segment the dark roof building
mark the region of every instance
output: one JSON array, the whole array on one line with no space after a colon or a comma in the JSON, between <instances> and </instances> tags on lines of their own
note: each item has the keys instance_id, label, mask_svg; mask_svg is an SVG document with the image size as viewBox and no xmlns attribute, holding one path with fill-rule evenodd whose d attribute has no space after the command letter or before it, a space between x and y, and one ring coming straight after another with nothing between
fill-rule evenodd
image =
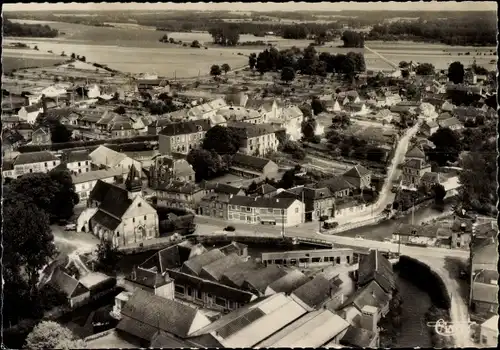
<instances>
[{"instance_id":1,"label":"dark roof building","mask_svg":"<svg viewBox=\"0 0 500 350\"><path fill-rule=\"evenodd\" d=\"M268 164L273 163L271 160L264 158L247 155L240 153L236 153L233 157L232 161L232 165L236 167L250 170L262 173L264 169Z\"/></svg>"},{"instance_id":2,"label":"dark roof building","mask_svg":"<svg viewBox=\"0 0 500 350\"><path fill-rule=\"evenodd\" d=\"M237 288L241 288L246 279L247 278L257 271L263 269L263 265L256 262L252 259L233 265L226 270L223 274L220 281L225 284Z\"/></svg>"},{"instance_id":3,"label":"dark roof building","mask_svg":"<svg viewBox=\"0 0 500 350\"><path fill-rule=\"evenodd\" d=\"M49 151L39 151L41 152L37 152L23 153L18 155L14 161L14 166L21 165L46 162L52 161L56 161L59 159Z\"/></svg>"},{"instance_id":4,"label":"dark roof building","mask_svg":"<svg viewBox=\"0 0 500 350\"><path fill-rule=\"evenodd\" d=\"M352 326L348 327L347 331L339 342L340 344L348 347L361 348L368 348L374 346L373 342L376 337L375 333L365 329Z\"/></svg>"},{"instance_id":5,"label":"dark roof building","mask_svg":"<svg viewBox=\"0 0 500 350\"><path fill-rule=\"evenodd\" d=\"M300 300L301 304L305 304L311 311L320 307L331 298L340 290L339 286L333 283L336 278L329 280L321 275L317 275L311 280L302 285L298 288L292 292L292 297Z\"/></svg>"},{"instance_id":6,"label":"dark roof building","mask_svg":"<svg viewBox=\"0 0 500 350\"><path fill-rule=\"evenodd\" d=\"M280 278L286 275L286 271L280 268L275 265L270 265L251 274L246 278L243 284L243 288L259 295L263 295L266 289L271 283Z\"/></svg>"},{"instance_id":7,"label":"dark roof building","mask_svg":"<svg viewBox=\"0 0 500 350\"><path fill-rule=\"evenodd\" d=\"M242 261L241 257L237 254L233 253L210 263L204 266L199 273L199 277L214 281L219 281L226 270Z\"/></svg>"},{"instance_id":8,"label":"dark roof building","mask_svg":"<svg viewBox=\"0 0 500 350\"><path fill-rule=\"evenodd\" d=\"M229 201L230 205L242 206L258 208L264 208L285 209L289 208L296 200L295 198L277 198L255 197L237 196L233 196Z\"/></svg>"},{"instance_id":9,"label":"dark roof building","mask_svg":"<svg viewBox=\"0 0 500 350\"><path fill-rule=\"evenodd\" d=\"M395 278L392 265L378 250L371 250L368 255L364 256L359 262L358 279L358 285L363 286L372 281L376 281L386 293L391 293L395 286Z\"/></svg>"},{"instance_id":10,"label":"dark roof building","mask_svg":"<svg viewBox=\"0 0 500 350\"><path fill-rule=\"evenodd\" d=\"M174 136L190 134L201 132L207 132L210 128L210 124L209 120L197 120L195 121L189 121L172 123L168 125L163 129L159 133L159 135L168 136Z\"/></svg>"},{"instance_id":11,"label":"dark roof building","mask_svg":"<svg viewBox=\"0 0 500 350\"><path fill-rule=\"evenodd\" d=\"M218 249L213 249L188 260L184 262L182 266L181 271L182 272L198 276L204 267L215 261L227 256Z\"/></svg>"},{"instance_id":12,"label":"dark roof building","mask_svg":"<svg viewBox=\"0 0 500 350\"><path fill-rule=\"evenodd\" d=\"M293 270L286 275L278 279L273 282L268 286L268 291L276 293L284 293L288 295L298 288L310 281L310 278L305 275L299 270ZM267 290L266 293L267 296Z\"/></svg>"}]
</instances>

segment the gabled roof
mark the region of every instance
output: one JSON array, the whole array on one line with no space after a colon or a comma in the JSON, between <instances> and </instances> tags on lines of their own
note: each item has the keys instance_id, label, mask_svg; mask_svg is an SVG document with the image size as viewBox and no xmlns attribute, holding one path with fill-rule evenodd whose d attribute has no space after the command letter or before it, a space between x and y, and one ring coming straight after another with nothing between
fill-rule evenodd
<instances>
[{"instance_id":1,"label":"gabled roof","mask_svg":"<svg viewBox=\"0 0 500 350\"><path fill-rule=\"evenodd\" d=\"M442 120L439 122L440 126L444 128L456 125L461 125L461 123L456 117L452 117L445 120Z\"/></svg>"},{"instance_id":2,"label":"gabled roof","mask_svg":"<svg viewBox=\"0 0 500 350\"><path fill-rule=\"evenodd\" d=\"M31 164L36 163L53 161L57 161L59 159L49 151L39 151L41 152L37 152L23 153L19 154L13 162L14 166L19 165Z\"/></svg>"},{"instance_id":3,"label":"gabled roof","mask_svg":"<svg viewBox=\"0 0 500 350\"><path fill-rule=\"evenodd\" d=\"M72 297L74 293L77 289L79 285L84 289L88 289L81 285L79 281L66 273L60 267L54 268L54 270L49 283L63 292L67 297Z\"/></svg>"},{"instance_id":4,"label":"gabled roof","mask_svg":"<svg viewBox=\"0 0 500 350\"><path fill-rule=\"evenodd\" d=\"M340 345L351 347L360 348L365 348L370 347L372 342L376 335L374 332L365 329L352 326L349 326L346 332L340 341Z\"/></svg>"},{"instance_id":5,"label":"gabled roof","mask_svg":"<svg viewBox=\"0 0 500 350\"><path fill-rule=\"evenodd\" d=\"M172 123L168 125L158 133L161 135L166 136L173 136L191 134L210 130L210 121L205 119L200 120L188 121Z\"/></svg>"},{"instance_id":6,"label":"gabled roof","mask_svg":"<svg viewBox=\"0 0 500 350\"><path fill-rule=\"evenodd\" d=\"M265 158L252 156L243 154L241 153L237 153L233 156L232 163L235 167L236 166L244 168L255 169L262 171L266 165L270 163L272 161L270 160Z\"/></svg>"},{"instance_id":7,"label":"gabled roof","mask_svg":"<svg viewBox=\"0 0 500 350\"><path fill-rule=\"evenodd\" d=\"M406 160L403 166L406 167L414 169L422 169L428 166L426 162L422 159L409 159L407 160Z\"/></svg>"},{"instance_id":8,"label":"gabled roof","mask_svg":"<svg viewBox=\"0 0 500 350\"><path fill-rule=\"evenodd\" d=\"M236 129L240 133L242 138L245 139L253 138L270 134L275 133L276 129L270 124L255 124L243 122L228 122L228 127L232 129Z\"/></svg>"},{"instance_id":9,"label":"gabled roof","mask_svg":"<svg viewBox=\"0 0 500 350\"><path fill-rule=\"evenodd\" d=\"M406 153L405 157L408 158L417 158L426 160L425 159L425 154L423 150L420 147L416 146L415 146Z\"/></svg>"},{"instance_id":10,"label":"gabled roof","mask_svg":"<svg viewBox=\"0 0 500 350\"><path fill-rule=\"evenodd\" d=\"M152 328L154 331L152 335L148 334L146 339L150 340L156 331L161 330L182 338L187 337L193 325L193 321L197 318L200 324L196 325L200 328L209 324L209 320L195 309L182 303L146 292L137 288L123 308L121 313L123 317L117 327L117 329L136 336L143 337L141 333L143 326L147 334Z\"/></svg>"},{"instance_id":11,"label":"gabled roof","mask_svg":"<svg viewBox=\"0 0 500 350\"><path fill-rule=\"evenodd\" d=\"M286 275L286 271L274 265L270 265L262 269L258 270L254 273L248 276L245 280L245 284L247 284L258 291L260 293L264 293L266 288L273 282L278 279Z\"/></svg>"},{"instance_id":12,"label":"gabled roof","mask_svg":"<svg viewBox=\"0 0 500 350\"><path fill-rule=\"evenodd\" d=\"M35 104L24 107L22 108L25 108L26 112L31 113L36 112L40 112L42 109L42 104L40 103L36 103L38 104Z\"/></svg>"},{"instance_id":13,"label":"gabled roof","mask_svg":"<svg viewBox=\"0 0 500 350\"><path fill-rule=\"evenodd\" d=\"M237 264L231 266L224 272L220 282L233 286L240 287L244 284L245 279L255 272L263 268L263 266L252 259Z\"/></svg>"},{"instance_id":14,"label":"gabled roof","mask_svg":"<svg viewBox=\"0 0 500 350\"><path fill-rule=\"evenodd\" d=\"M354 187L341 176L334 176L328 179L324 180L323 180L318 183L318 186L323 187L327 187L329 188L331 192L336 193L336 192L344 190L353 188Z\"/></svg>"},{"instance_id":15,"label":"gabled roof","mask_svg":"<svg viewBox=\"0 0 500 350\"><path fill-rule=\"evenodd\" d=\"M296 269L288 273L284 276L276 280L269 285L268 288L272 289L275 293L279 293L283 292L287 295L291 293L298 288L303 285L310 281L310 278L304 275L300 270Z\"/></svg>"},{"instance_id":16,"label":"gabled roof","mask_svg":"<svg viewBox=\"0 0 500 350\"><path fill-rule=\"evenodd\" d=\"M109 167L114 167L118 165L122 161L128 157L123 154L101 145L92 152L90 154L91 160L92 158L93 163L101 165L105 165Z\"/></svg>"},{"instance_id":17,"label":"gabled roof","mask_svg":"<svg viewBox=\"0 0 500 350\"><path fill-rule=\"evenodd\" d=\"M359 264L358 276L358 285L365 285L374 280L387 292L391 292L395 287L395 278L392 265L382 254L379 250L371 250L370 253L362 258Z\"/></svg>"},{"instance_id":18,"label":"gabled roof","mask_svg":"<svg viewBox=\"0 0 500 350\"><path fill-rule=\"evenodd\" d=\"M80 162L87 161L91 160L88 150L80 150L74 151L67 151L63 152L62 160L66 162L67 163Z\"/></svg>"},{"instance_id":19,"label":"gabled roof","mask_svg":"<svg viewBox=\"0 0 500 350\"><path fill-rule=\"evenodd\" d=\"M361 165L356 165L345 173L342 175L345 177L362 178L362 177L367 175L370 174L370 171Z\"/></svg>"},{"instance_id":20,"label":"gabled roof","mask_svg":"<svg viewBox=\"0 0 500 350\"><path fill-rule=\"evenodd\" d=\"M321 306L325 302L330 299L332 295L340 290L338 286L333 283L333 279L329 280L321 275L317 275L311 280L302 285L292 292L293 295L300 299L300 300L311 308L315 309Z\"/></svg>"},{"instance_id":21,"label":"gabled roof","mask_svg":"<svg viewBox=\"0 0 500 350\"><path fill-rule=\"evenodd\" d=\"M152 288L157 288L172 282L171 280L162 276L160 272L144 269L139 267L134 269L130 275L125 278L125 279L147 287Z\"/></svg>"},{"instance_id":22,"label":"gabled roof","mask_svg":"<svg viewBox=\"0 0 500 350\"><path fill-rule=\"evenodd\" d=\"M216 183L202 182L201 187L208 190L212 190L216 193L228 194L232 194L235 195L241 191L241 189L230 185L228 184Z\"/></svg>"},{"instance_id":23,"label":"gabled roof","mask_svg":"<svg viewBox=\"0 0 500 350\"><path fill-rule=\"evenodd\" d=\"M255 192L255 194L260 195L264 195L275 192L277 189L274 187L266 183L260 185Z\"/></svg>"},{"instance_id":24,"label":"gabled roof","mask_svg":"<svg viewBox=\"0 0 500 350\"><path fill-rule=\"evenodd\" d=\"M206 265L202 268L200 272L200 276L205 277L209 277L213 280L218 281L220 280L224 272L230 267L237 264L242 261L238 254L232 253L232 254L225 256Z\"/></svg>"},{"instance_id":25,"label":"gabled roof","mask_svg":"<svg viewBox=\"0 0 500 350\"><path fill-rule=\"evenodd\" d=\"M223 253L218 249L213 249L209 251L190 259L185 261L181 269L182 272L190 273L194 273L195 275L199 275L203 268L213 262L222 258L226 257L224 253Z\"/></svg>"},{"instance_id":26,"label":"gabled roof","mask_svg":"<svg viewBox=\"0 0 500 350\"><path fill-rule=\"evenodd\" d=\"M348 298L340 308L341 309L351 305L355 306L360 312L366 305L378 308L379 310L385 307L391 298L390 294L385 292L383 288L376 282L372 280L371 282L357 290L353 295Z\"/></svg>"}]
</instances>

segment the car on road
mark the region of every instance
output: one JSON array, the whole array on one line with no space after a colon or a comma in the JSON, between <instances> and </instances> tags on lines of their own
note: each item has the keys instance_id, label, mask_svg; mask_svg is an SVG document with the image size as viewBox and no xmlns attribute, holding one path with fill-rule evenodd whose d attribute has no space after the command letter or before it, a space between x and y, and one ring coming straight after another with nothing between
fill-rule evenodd
<instances>
[{"instance_id":1,"label":"car on road","mask_svg":"<svg viewBox=\"0 0 500 350\"><path fill-rule=\"evenodd\" d=\"M72 223L73 224L68 224L64 226L64 230L67 231L75 231L76 229L76 224Z\"/></svg>"},{"instance_id":2,"label":"car on road","mask_svg":"<svg viewBox=\"0 0 500 350\"><path fill-rule=\"evenodd\" d=\"M360 235L356 235L355 238L357 240L364 240L364 237Z\"/></svg>"},{"instance_id":3,"label":"car on road","mask_svg":"<svg viewBox=\"0 0 500 350\"><path fill-rule=\"evenodd\" d=\"M233 232L236 230L234 226L228 226L224 228L224 231Z\"/></svg>"}]
</instances>

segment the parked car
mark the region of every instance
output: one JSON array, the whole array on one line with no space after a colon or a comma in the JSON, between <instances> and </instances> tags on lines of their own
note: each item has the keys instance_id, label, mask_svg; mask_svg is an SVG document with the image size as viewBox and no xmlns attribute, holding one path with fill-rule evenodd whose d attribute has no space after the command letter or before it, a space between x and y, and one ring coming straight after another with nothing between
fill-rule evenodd
<instances>
[{"instance_id":1,"label":"parked car","mask_svg":"<svg viewBox=\"0 0 500 350\"><path fill-rule=\"evenodd\" d=\"M364 237L360 235L356 235L355 238L357 240L364 240Z\"/></svg>"},{"instance_id":2,"label":"parked car","mask_svg":"<svg viewBox=\"0 0 500 350\"><path fill-rule=\"evenodd\" d=\"M236 230L234 226L228 226L224 228L224 231L234 232Z\"/></svg>"},{"instance_id":3,"label":"parked car","mask_svg":"<svg viewBox=\"0 0 500 350\"><path fill-rule=\"evenodd\" d=\"M327 230L332 229L334 229L339 225L338 222L334 221L330 219L323 222L323 228Z\"/></svg>"},{"instance_id":4,"label":"parked car","mask_svg":"<svg viewBox=\"0 0 500 350\"><path fill-rule=\"evenodd\" d=\"M74 224L68 224L64 226L64 230L67 231L75 231L76 229L76 224L72 223Z\"/></svg>"}]
</instances>

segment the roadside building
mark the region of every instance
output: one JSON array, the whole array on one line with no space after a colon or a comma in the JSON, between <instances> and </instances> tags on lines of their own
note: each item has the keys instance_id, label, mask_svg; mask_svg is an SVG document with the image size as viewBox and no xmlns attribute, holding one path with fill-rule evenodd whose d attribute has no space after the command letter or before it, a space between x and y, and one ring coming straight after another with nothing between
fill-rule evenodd
<instances>
[{"instance_id":1,"label":"roadside building","mask_svg":"<svg viewBox=\"0 0 500 350\"><path fill-rule=\"evenodd\" d=\"M343 264L351 264L353 261L353 250L349 248L334 248L330 249L302 250L279 252L270 252L262 253L261 258L262 261L266 266L271 265L293 266L301 268L310 268L332 266Z\"/></svg>"},{"instance_id":2,"label":"roadside building","mask_svg":"<svg viewBox=\"0 0 500 350\"><path fill-rule=\"evenodd\" d=\"M206 191L193 182L185 182L172 180L170 183L160 184L155 188L155 194L159 205L177 208L182 208L195 211L205 195Z\"/></svg>"},{"instance_id":3,"label":"roadside building","mask_svg":"<svg viewBox=\"0 0 500 350\"><path fill-rule=\"evenodd\" d=\"M195 179L195 172L190 164L184 159L175 159L171 157L158 155L153 158L151 167L149 169L149 187L155 189L164 187L174 181L189 183L193 183Z\"/></svg>"},{"instance_id":4,"label":"roadside building","mask_svg":"<svg viewBox=\"0 0 500 350\"><path fill-rule=\"evenodd\" d=\"M137 289L141 289L145 291L170 300L174 299L174 280L167 274L163 275L159 272L146 269L139 267L135 267L130 274L124 278L124 284L126 291L131 294ZM115 299L116 309L121 309L121 303L117 304Z\"/></svg>"},{"instance_id":5,"label":"roadside building","mask_svg":"<svg viewBox=\"0 0 500 350\"><path fill-rule=\"evenodd\" d=\"M371 188L371 172L364 167L360 165L356 165L342 175L344 179L356 189Z\"/></svg>"},{"instance_id":6,"label":"roadside building","mask_svg":"<svg viewBox=\"0 0 500 350\"><path fill-rule=\"evenodd\" d=\"M420 128L420 132L425 136L428 137L434 134L439 129L439 125L434 121L424 121L421 126Z\"/></svg>"},{"instance_id":7,"label":"roadside building","mask_svg":"<svg viewBox=\"0 0 500 350\"><path fill-rule=\"evenodd\" d=\"M237 196L232 196L229 201L228 206L228 221L241 222L249 224L264 224L277 225L285 227L295 226L303 222L304 214L304 204L298 200L293 198L273 198Z\"/></svg>"},{"instance_id":8,"label":"roadside building","mask_svg":"<svg viewBox=\"0 0 500 350\"><path fill-rule=\"evenodd\" d=\"M405 155L405 159L416 159L426 161L426 157L425 153L419 145L416 145L410 149Z\"/></svg>"},{"instance_id":9,"label":"roadside building","mask_svg":"<svg viewBox=\"0 0 500 350\"><path fill-rule=\"evenodd\" d=\"M395 277L392 265L382 254L380 251L372 249L367 256L363 256L359 263L357 286L362 287L374 280L384 291L386 293L392 294L392 293L396 286L395 281Z\"/></svg>"},{"instance_id":10,"label":"roadside building","mask_svg":"<svg viewBox=\"0 0 500 350\"><path fill-rule=\"evenodd\" d=\"M114 245L119 247L123 247L131 244L140 243L145 240L156 238L159 236L159 226L158 215L155 209L141 197L142 187L142 183L138 176L138 172L133 165L125 182L126 189L102 181L98 181L92 190L89 197L88 206L97 208L96 212L85 226L88 230L101 239L111 240ZM85 215L84 211L81 215Z\"/></svg>"},{"instance_id":11,"label":"roadside building","mask_svg":"<svg viewBox=\"0 0 500 350\"><path fill-rule=\"evenodd\" d=\"M355 187L345 180L343 176L333 176L329 178L321 181L317 184L318 188L323 188L325 187L329 189L331 193L336 197L334 198L339 198L348 197L351 193L354 188Z\"/></svg>"},{"instance_id":12,"label":"roadside building","mask_svg":"<svg viewBox=\"0 0 500 350\"><path fill-rule=\"evenodd\" d=\"M299 186L280 193L275 198L285 197L287 192L294 193L297 199L304 202L305 206L305 221L317 221L327 217L329 218L334 216L335 197L327 187L319 188L312 188L303 186Z\"/></svg>"},{"instance_id":13,"label":"roadside building","mask_svg":"<svg viewBox=\"0 0 500 350\"><path fill-rule=\"evenodd\" d=\"M439 120L438 118L438 123L441 128L448 128L452 130L460 130L464 128L463 124L456 118L455 117L451 117L443 120Z\"/></svg>"},{"instance_id":14,"label":"roadside building","mask_svg":"<svg viewBox=\"0 0 500 350\"><path fill-rule=\"evenodd\" d=\"M33 125L25 122L21 122L13 129L18 132L26 141L31 140L32 134L34 130L33 129Z\"/></svg>"},{"instance_id":15,"label":"roadside building","mask_svg":"<svg viewBox=\"0 0 500 350\"><path fill-rule=\"evenodd\" d=\"M196 276L199 276L204 266L216 261L227 256L218 249L212 249L207 251L188 259L184 261L180 269L181 272Z\"/></svg>"},{"instance_id":16,"label":"roadside building","mask_svg":"<svg viewBox=\"0 0 500 350\"><path fill-rule=\"evenodd\" d=\"M446 179L443 175L438 172L434 172L430 171L432 172L427 172L422 176L421 181L421 185L425 187L428 190L432 190L432 189L435 185L440 184L442 185L446 180Z\"/></svg>"},{"instance_id":17,"label":"roadside building","mask_svg":"<svg viewBox=\"0 0 500 350\"><path fill-rule=\"evenodd\" d=\"M480 337L480 343L483 347L487 348L491 347L493 348L498 346L498 325L499 317L500 316L496 315L491 317L481 324Z\"/></svg>"},{"instance_id":18,"label":"roadside building","mask_svg":"<svg viewBox=\"0 0 500 350\"><path fill-rule=\"evenodd\" d=\"M49 282L51 286L60 291L67 297L70 307L74 307L80 305L90 298L90 290L86 287L76 278L63 271L60 267L56 267L53 272Z\"/></svg>"},{"instance_id":19,"label":"roadside building","mask_svg":"<svg viewBox=\"0 0 500 350\"><path fill-rule=\"evenodd\" d=\"M402 168L402 184L407 187L413 188L417 188L419 186L421 179L426 172L431 172L431 165L423 160L419 159L410 159L405 161Z\"/></svg>"},{"instance_id":20,"label":"roadside building","mask_svg":"<svg viewBox=\"0 0 500 350\"><path fill-rule=\"evenodd\" d=\"M210 122L205 119L200 120L173 123L167 126L159 132L159 150L162 155L175 153L187 155L191 149L198 147L201 143L206 133L210 128Z\"/></svg>"},{"instance_id":21,"label":"roadside building","mask_svg":"<svg viewBox=\"0 0 500 350\"><path fill-rule=\"evenodd\" d=\"M78 205L86 205L87 201L92 190L98 181L102 181L108 183L114 183L117 177L122 175L121 169L110 169L108 170L100 170L90 171L82 173L72 174L72 180L75 187L75 191L79 198L79 202Z\"/></svg>"},{"instance_id":22,"label":"roadside building","mask_svg":"<svg viewBox=\"0 0 500 350\"><path fill-rule=\"evenodd\" d=\"M399 243L404 244L411 244L416 245L431 246L435 245L439 237L444 235L445 231L447 238L451 237L451 230L441 229L440 226L434 225L422 225L400 224L392 235L392 240Z\"/></svg>"},{"instance_id":23,"label":"roadside building","mask_svg":"<svg viewBox=\"0 0 500 350\"><path fill-rule=\"evenodd\" d=\"M488 318L496 314L498 309L498 280L499 276L497 268L498 255L497 248L497 243L495 238L485 239L482 243L472 245L471 252L472 257L471 262L471 278L470 305L473 312L483 318Z\"/></svg>"},{"instance_id":24,"label":"roadside building","mask_svg":"<svg viewBox=\"0 0 500 350\"><path fill-rule=\"evenodd\" d=\"M41 151L39 152L21 153L14 159L13 164L14 171L13 174L16 178L21 176L25 174L38 172L47 173L54 168L60 164L60 160L54 155L48 151Z\"/></svg>"},{"instance_id":25,"label":"roadside building","mask_svg":"<svg viewBox=\"0 0 500 350\"><path fill-rule=\"evenodd\" d=\"M274 177L278 172L279 168L276 163L268 159L249 155L240 153L236 153L233 157L231 166L230 171L233 174L247 178L257 178L262 179Z\"/></svg>"},{"instance_id":26,"label":"roadside building","mask_svg":"<svg viewBox=\"0 0 500 350\"><path fill-rule=\"evenodd\" d=\"M278 139L276 137L276 129L270 124L253 124L242 122L232 122L228 123L228 127L238 132L242 138L242 143L239 151L243 154L257 156L263 156L271 151L277 151L279 143Z\"/></svg>"}]
</instances>

